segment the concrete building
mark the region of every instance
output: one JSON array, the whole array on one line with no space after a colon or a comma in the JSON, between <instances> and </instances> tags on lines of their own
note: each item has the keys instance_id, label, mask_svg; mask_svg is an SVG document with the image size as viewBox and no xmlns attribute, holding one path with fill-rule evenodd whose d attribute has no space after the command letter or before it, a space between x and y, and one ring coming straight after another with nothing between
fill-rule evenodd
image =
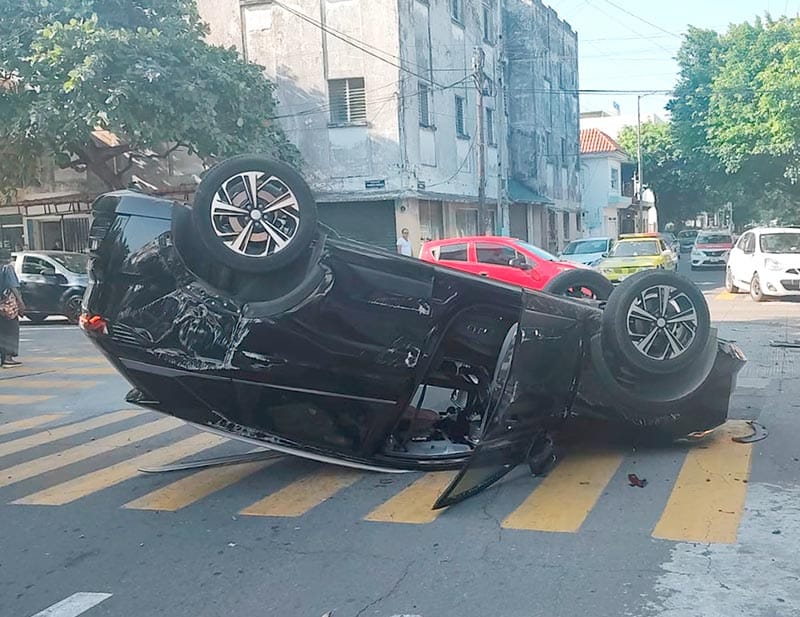
<instances>
[{"instance_id":1,"label":"concrete building","mask_svg":"<svg viewBox=\"0 0 800 617\"><path fill-rule=\"evenodd\" d=\"M280 106L279 122L302 153L307 166L305 170L320 205L320 219L345 234L392 249L401 228L408 227L415 255L423 240L474 234L478 231L477 93L473 65L476 47L484 52L484 97L486 196L494 233L509 233L556 249L577 232L577 155L578 145L577 96L559 93L560 88L577 88L576 34L539 0L295 0L278 5L266 0L197 0L200 13L211 26L210 42L238 48L246 59L264 67L267 76L274 81ZM552 141L532 156L526 150L548 137ZM565 155L548 163L545 154L552 149ZM554 94L536 92L549 83ZM522 137L530 131L538 136L531 142Z\"/></svg>"},{"instance_id":2,"label":"concrete building","mask_svg":"<svg viewBox=\"0 0 800 617\"><path fill-rule=\"evenodd\" d=\"M580 212L578 90L578 46L577 35L566 22L560 19L555 11L538 0L505 0L504 25L507 106L508 114L509 196L511 200L511 235L527 234L532 242L555 253L559 251L571 240L581 236L583 232ZM524 230L515 221L521 220L520 210L526 213L528 225ZM519 199L517 191L526 196L525 200Z\"/></svg>"},{"instance_id":3,"label":"concrete building","mask_svg":"<svg viewBox=\"0 0 800 617\"><path fill-rule=\"evenodd\" d=\"M580 133L581 175L585 232L588 237L616 237L621 233L634 232L633 225L636 213L632 207L633 187L631 182L623 180L623 166L633 164L632 160L619 144L608 135L597 129L583 129Z\"/></svg>"}]
</instances>

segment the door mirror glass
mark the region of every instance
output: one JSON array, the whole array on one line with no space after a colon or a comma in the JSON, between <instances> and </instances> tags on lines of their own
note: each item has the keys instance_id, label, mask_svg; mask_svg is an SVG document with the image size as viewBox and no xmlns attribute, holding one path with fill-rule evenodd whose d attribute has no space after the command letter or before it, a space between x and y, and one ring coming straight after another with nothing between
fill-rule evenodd
<instances>
[{"instance_id":1,"label":"door mirror glass","mask_svg":"<svg viewBox=\"0 0 800 617\"><path fill-rule=\"evenodd\" d=\"M41 269L40 273L42 276L49 277L54 277L56 276L56 272L54 268L50 268L46 267Z\"/></svg>"},{"instance_id":2,"label":"door mirror glass","mask_svg":"<svg viewBox=\"0 0 800 617\"><path fill-rule=\"evenodd\" d=\"M532 265L527 262L523 257L517 257L512 259L510 263L511 266L518 268L522 270L532 270Z\"/></svg>"}]
</instances>

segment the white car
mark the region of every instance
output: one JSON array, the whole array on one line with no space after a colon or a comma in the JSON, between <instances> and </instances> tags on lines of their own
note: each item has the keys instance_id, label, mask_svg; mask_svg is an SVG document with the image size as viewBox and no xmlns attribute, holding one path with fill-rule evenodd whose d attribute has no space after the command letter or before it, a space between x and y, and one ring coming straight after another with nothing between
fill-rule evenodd
<instances>
[{"instance_id":1,"label":"white car","mask_svg":"<svg viewBox=\"0 0 800 617\"><path fill-rule=\"evenodd\" d=\"M756 228L743 233L730 253L726 267L725 288L729 293L737 293L741 290L749 290L752 299L758 303L772 296L781 296L800 295L800 228Z\"/></svg>"},{"instance_id":2,"label":"white car","mask_svg":"<svg viewBox=\"0 0 800 617\"><path fill-rule=\"evenodd\" d=\"M614 243L614 239L609 237L599 237L582 239L571 241L557 257L561 260L588 266L593 266L607 256L613 247Z\"/></svg>"}]
</instances>

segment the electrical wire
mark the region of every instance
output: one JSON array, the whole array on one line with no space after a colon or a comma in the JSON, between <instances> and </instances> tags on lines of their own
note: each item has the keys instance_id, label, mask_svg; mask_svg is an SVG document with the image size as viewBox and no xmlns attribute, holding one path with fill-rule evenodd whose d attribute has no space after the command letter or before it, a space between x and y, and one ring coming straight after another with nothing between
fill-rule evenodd
<instances>
[{"instance_id":1,"label":"electrical wire","mask_svg":"<svg viewBox=\"0 0 800 617\"><path fill-rule=\"evenodd\" d=\"M666 34L682 40L682 36L666 29L635 14L621 6L610 0L603 0L608 4L628 15Z\"/></svg>"}]
</instances>

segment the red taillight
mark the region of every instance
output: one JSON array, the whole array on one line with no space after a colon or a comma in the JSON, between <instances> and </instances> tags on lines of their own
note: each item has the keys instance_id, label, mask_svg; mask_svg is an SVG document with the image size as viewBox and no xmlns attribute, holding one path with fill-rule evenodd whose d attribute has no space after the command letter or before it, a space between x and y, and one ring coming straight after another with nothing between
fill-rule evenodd
<instances>
[{"instance_id":1,"label":"red taillight","mask_svg":"<svg viewBox=\"0 0 800 617\"><path fill-rule=\"evenodd\" d=\"M108 333L107 322L104 318L99 315L91 315L87 313L81 313L79 320L79 326L84 330L88 332L92 332L106 334Z\"/></svg>"}]
</instances>

